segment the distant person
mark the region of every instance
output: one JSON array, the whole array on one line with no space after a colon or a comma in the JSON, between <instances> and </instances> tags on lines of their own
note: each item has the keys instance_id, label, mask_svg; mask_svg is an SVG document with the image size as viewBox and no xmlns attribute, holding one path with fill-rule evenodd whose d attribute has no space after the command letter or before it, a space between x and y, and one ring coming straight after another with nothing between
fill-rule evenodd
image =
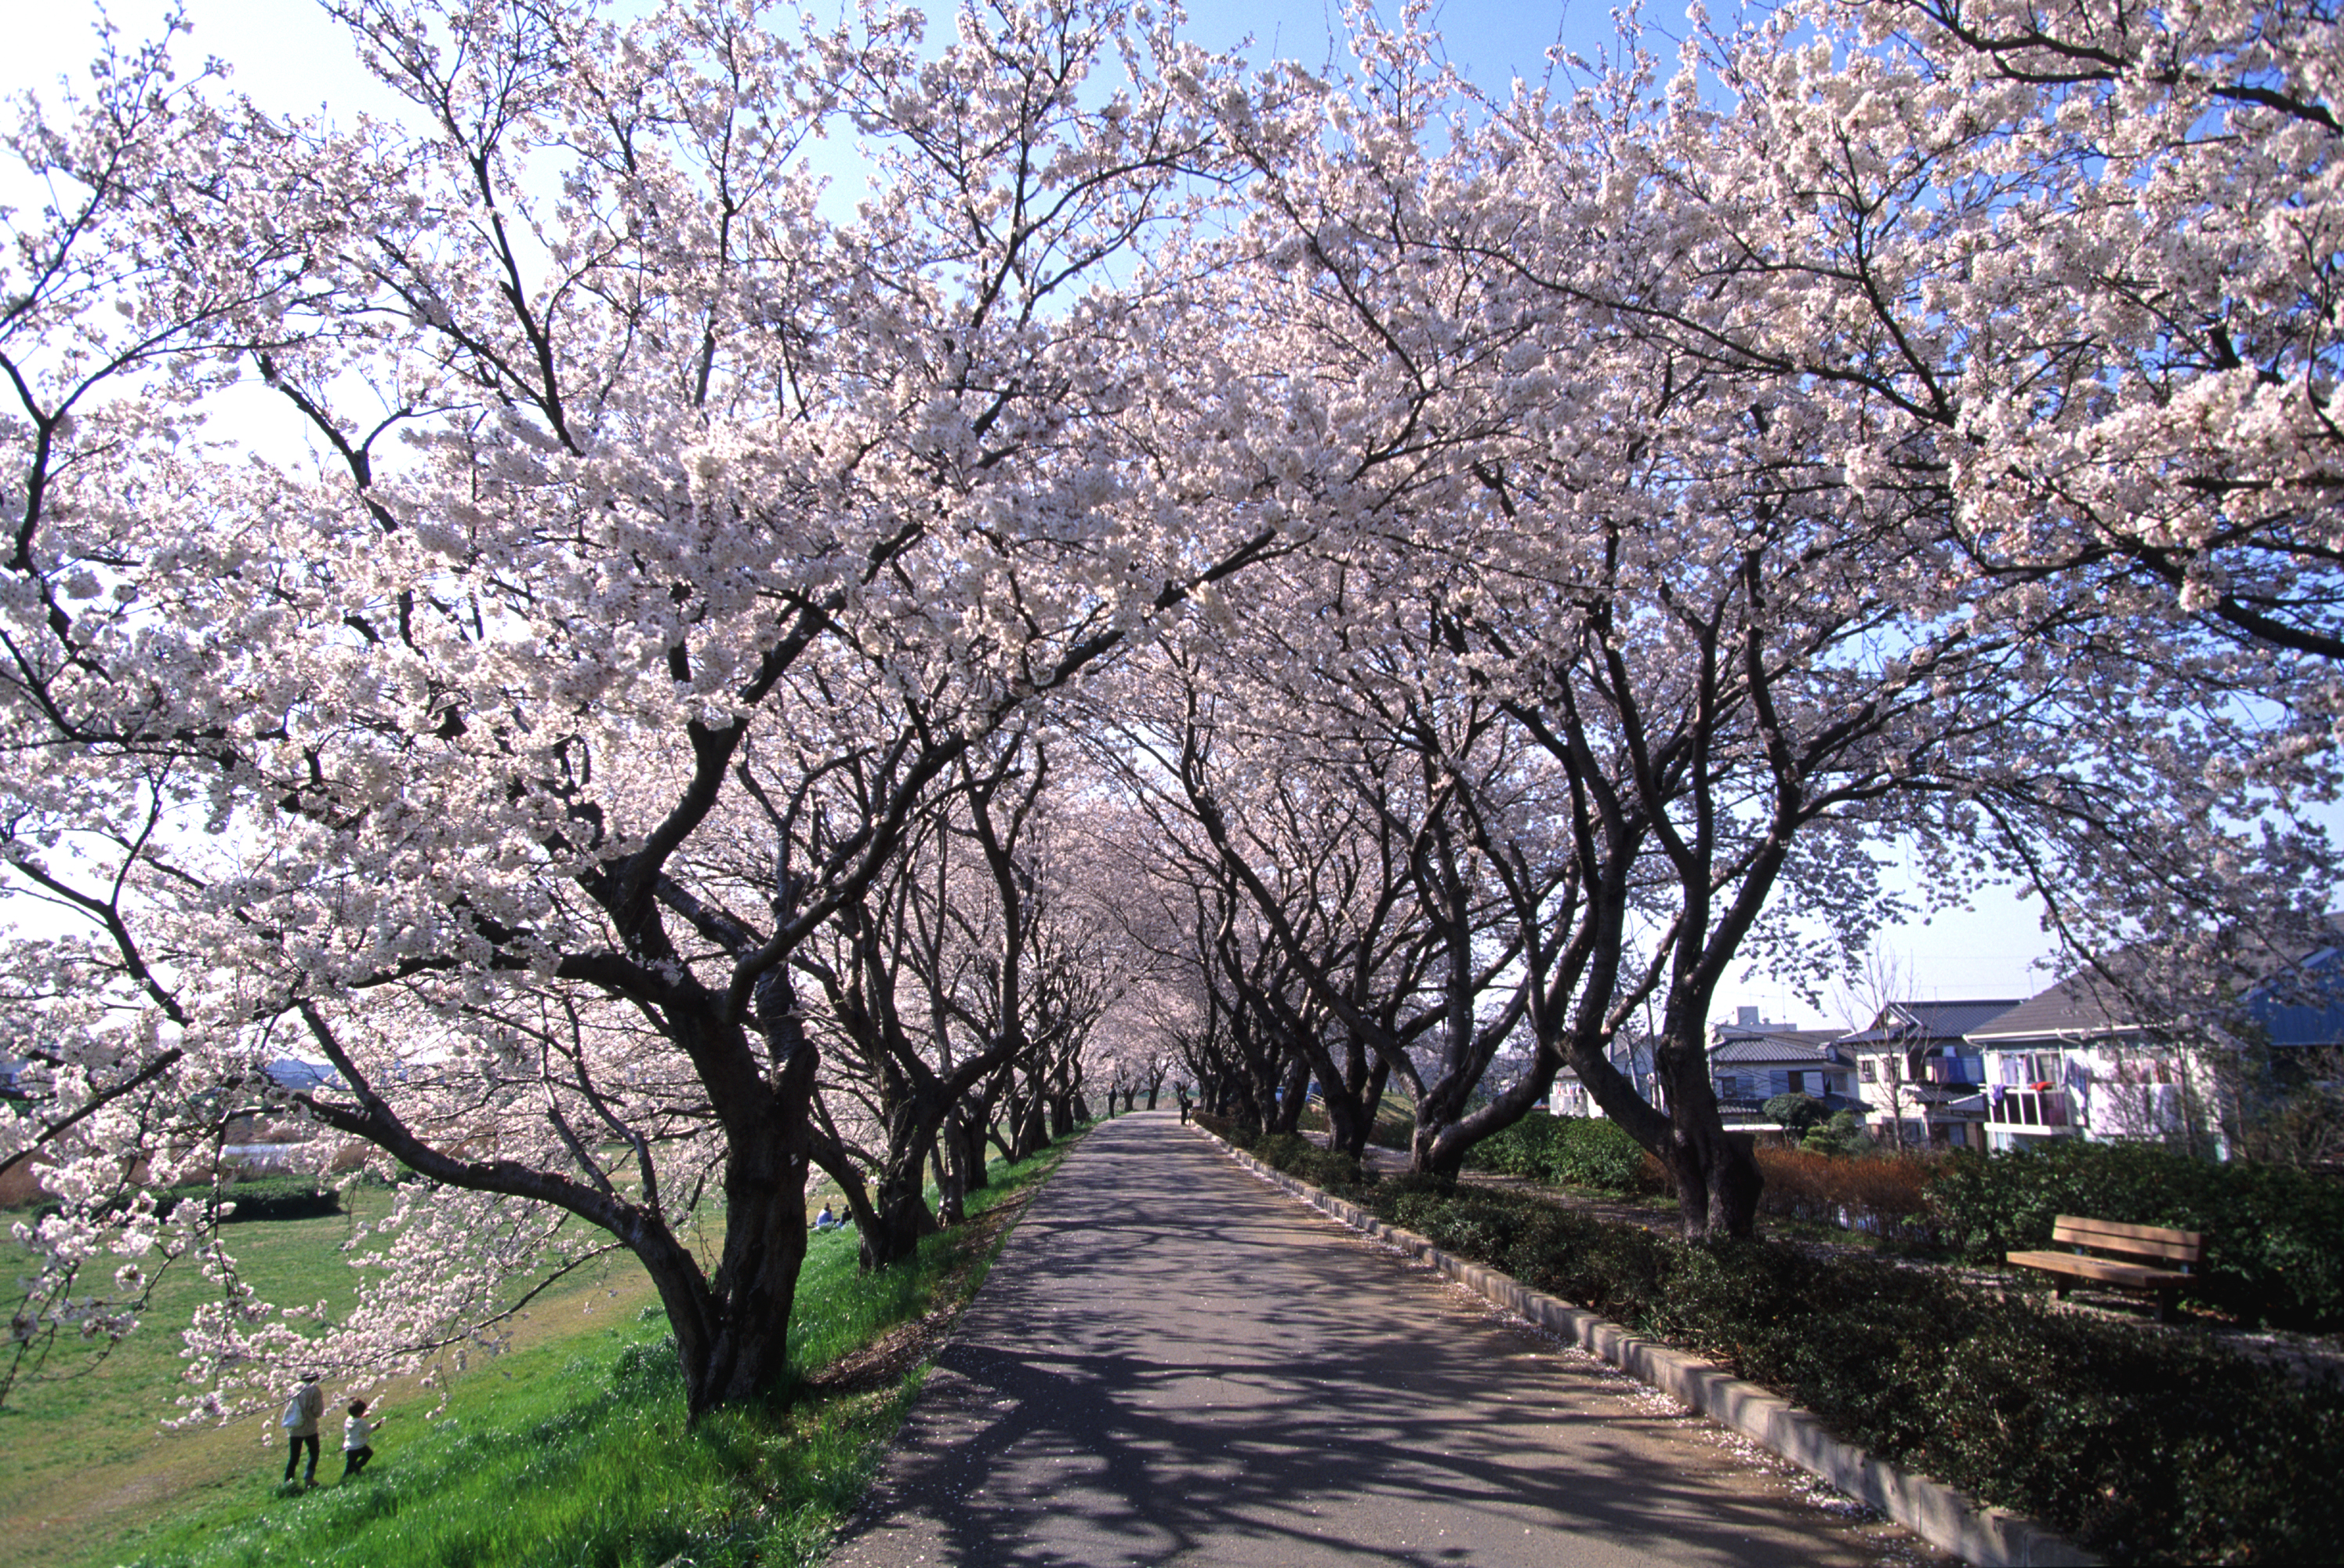
<instances>
[{"instance_id":1,"label":"distant person","mask_svg":"<svg viewBox=\"0 0 2344 1568\"><path fill-rule=\"evenodd\" d=\"M293 1482L305 1443L308 1456L304 1485L314 1485L319 1451L319 1425L326 1401L316 1372L306 1372L280 1417L280 1424L288 1436L288 1452L284 1479L287 1484Z\"/></svg>"},{"instance_id":2,"label":"distant person","mask_svg":"<svg viewBox=\"0 0 2344 1568\"><path fill-rule=\"evenodd\" d=\"M818 1231L824 1231L841 1228L843 1222L834 1212L831 1205L826 1201L814 1220L813 1229Z\"/></svg>"},{"instance_id":3,"label":"distant person","mask_svg":"<svg viewBox=\"0 0 2344 1568\"><path fill-rule=\"evenodd\" d=\"M368 1401L359 1398L349 1402L344 1426L343 1443L345 1467L340 1479L345 1482L360 1473L374 1455L370 1442L371 1432L389 1418L379 1413L370 1420L367 1417Z\"/></svg>"},{"instance_id":4,"label":"distant person","mask_svg":"<svg viewBox=\"0 0 2344 1568\"><path fill-rule=\"evenodd\" d=\"M1189 1091L1185 1084L1177 1087L1177 1096L1178 1103L1181 1125L1189 1125L1191 1111L1191 1102Z\"/></svg>"}]
</instances>

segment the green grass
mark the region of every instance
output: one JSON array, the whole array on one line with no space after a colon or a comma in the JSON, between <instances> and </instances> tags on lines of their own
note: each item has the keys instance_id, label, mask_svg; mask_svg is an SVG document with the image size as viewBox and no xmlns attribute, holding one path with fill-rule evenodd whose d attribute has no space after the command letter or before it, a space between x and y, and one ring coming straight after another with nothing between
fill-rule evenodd
<instances>
[{"instance_id":1,"label":"green grass","mask_svg":"<svg viewBox=\"0 0 2344 1568\"><path fill-rule=\"evenodd\" d=\"M0 1451L8 1481L0 1487L0 1566L27 1568L75 1560L128 1524L142 1522L167 1498L212 1490L228 1478L257 1472L263 1462L253 1421L230 1429L172 1434L158 1431L159 1421L177 1414L182 1342L176 1330L209 1291L193 1261L182 1260L161 1272L141 1328L101 1357L69 1341L20 1382L0 1411ZM361 1189L352 1195L356 1212L323 1218L238 1224L227 1238L243 1272L268 1300L347 1306L355 1299L355 1276L339 1249L360 1221L379 1217L389 1205L387 1191ZM0 1270L13 1277L18 1258L11 1246L0 1259Z\"/></svg>"},{"instance_id":2,"label":"green grass","mask_svg":"<svg viewBox=\"0 0 2344 1568\"><path fill-rule=\"evenodd\" d=\"M893 1328L965 1298L980 1281L998 1231L976 1224L928 1239L907 1265L861 1276L851 1233L813 1236L792 1321L793 1387L763 1405L716 1412L687 1432L680 1372L657 1306L586 1320L546 1310L569 1331L547 1332L454 1380L446 1410L426 1422L429 1395L391 1396L374 1467L356 1482L278 1496L282 1447L260 1450L246 1433L235 1477L180 1492L164 1520L112 1540L22 1561L146 1568L240 1568L292 1563L375 1568L651 1568L683 1555L697 1568L818 1562L839 1519L854 1507L920 1379L917 1371L828 1382L820 1375ZM1041 1179L1066 1152L1064 1144L1015 1168L997 1167L994 1185L971 1198L977 1215ZM639 1274L621 1287L621 1302L647 1301ZM144 1408L140 1440L149 1435L159 1391ZM320 1480L339 1474L338 1457L326 1454ZM289 1233L312 1220L267 1227Z\"/></svg>"}]
</instances>

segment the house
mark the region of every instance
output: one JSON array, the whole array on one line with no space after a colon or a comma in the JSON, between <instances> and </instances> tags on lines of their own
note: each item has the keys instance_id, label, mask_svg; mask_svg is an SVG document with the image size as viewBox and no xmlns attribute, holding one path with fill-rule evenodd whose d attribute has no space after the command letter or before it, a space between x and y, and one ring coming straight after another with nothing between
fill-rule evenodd
<instances>
[{"instance_id":1,"label":"house","mask_svg":"<svg viewBox=\"0 0 2344 1568\"><path fill-rule=\"evenodd\" d=\"M1966 1040L1967 1033L2019 1006L2019 997L1967 1000L1891 1002L1883 1007L1864 1029L1837 1037L1834 1046L1856 1063L1857 1096L1863 1101L1865 1128L1876 1139L1898 1148L1937 1147L1985 1148L1985 1065L1980 1052Z\"/></svg>"},{"instance_id":2,"label":"house","mask_svg":"<svg viewBox=\"0 0 2344 1568\"><path fill-rule=\"evenodd\" d=\"M2333 1070L2336 1063L2311 1063L2308 1058L2344 1052L2344 947L2331 946L2319 949L2280 976L2256 986L2247 996L2248 1011L2284 1076L2309 1072L2316 1076Z\"/></svg>"},{"instance_id":3,"label":"house","mask_svg":"<svg viewBox=\"0 0 2344 1568\"><path fill-rule=\"evenodd\" d=\"M1650 1103L1660 1107L1663 1102L1659 1090L1652 1043L1644 1037L1616 1038L1607 1052L1611 1064L1626 1077L1634 1090ZM1602 1118L1605 1114L1575 1074L1566 1069L1558 1075L1546 1104L1550 1113L1558 1117Z\"/></svg>"},{"instance_id":4,"label":"house","mask_svg":"<svg viewBox=\"0 0 2344 1568\"><path fill-rule=\"evenodd\" d=\"M1714 1023L1710 1029L1709 1054L1713 1090L1727 1125L1762 1122L1763 1102L1781 1094L1802 1093L1816 1097L1829 1110L1856 1109L1854 1062L1834 1046L1843 1032L1837 1029L1801 1029L1763 1020L1755 1007L1743 1007L1733 1024Z\"/></svg>"},{"instance_id":5,"label":"house","mask_svg":"<svg viewBox=\"0 0 2344 1568\"><path fill-rule=\"evenodd\" d=\"M1725 1124L1747 1128L1763 1122L1763 1102L1778 1094L1804 1093L1817 1097L1830 1110L1855 1109L1854 1062L1831 1046L1842 1030L1802 1029L1762 1020L1756 1008L1743 1007L1734 1024L1713 1023L1710 1030L1709 1052L1713 1086ZM1615 1041L1609 1057L1649 1104L1665 1109L1651 1040ZM1574 1076L1561 1075L1549 1097L1548 1109L1557 1116L1601 1117L1601 1110Z\"/></svg>"},{"instance_id":6,"label":"house","mask_svg":"<svg viewBox=\"0 0 2344 1568\"><path fill-rule=\"evenodd\" d=\"M2105 1140L2151 1138L2179 1143L2218 1157L2228 1156L2242 1087L2258 1047L2278 1084L2334 1075L2344 1056L2344 943L2274 944L2246 936L2231 945L2232 990L2228 1004L2208 1010L2228 1016L2227 1026L2146 1015L2131 987L2089 968L1965 1030L1965 1038L1981 1058L1985 1080L1984 1128L1990 1148L2015 1148L2060 1136ZM2110 960L2119 979L2147 960L2127 952ZM2327 937L2344 936L2344 912L2325 916Z\"/></svg>"},{"instance_id":7,"label":"house","mask_svg":"<svg viewBox=\"0 0 2344 1568\"><path fill-rule=\"evenodd\" d=\"M2026 1000L1967 1030L1965 1039L1982 1059L1985 1080L1983 1127L1989 1148L2012 1150L2048 1138L2078 1137L2102 1140L2146 1138L2204 1144L2219 1153L2222 1141L2213 1115L2214 1086L2205 1057L2179 1031L2160 1024L2141 1022L2126 998L2088 970Z\"/></svg>"}]
</instances>

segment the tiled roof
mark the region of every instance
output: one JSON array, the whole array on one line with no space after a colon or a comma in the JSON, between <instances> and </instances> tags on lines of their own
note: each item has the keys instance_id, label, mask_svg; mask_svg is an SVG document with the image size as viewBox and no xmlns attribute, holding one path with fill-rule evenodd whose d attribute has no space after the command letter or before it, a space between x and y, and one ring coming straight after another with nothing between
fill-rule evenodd
<instances>
[{"instance_id":1,"label":"tiled roof","mask_svg":"<svg viewBox=\"0 0 2344 1568\"><path fill-rule=\"evenodd\" d=\"M1967 1039L1983 1046L2004 1046L2028 1040L2076 1039L2144 1028L2131 1003L2103 977L2087 969L1964 1031ZM2305 948L2299 932L2292 941L2241 937L2233 958L2238 967L2276 977L2297 965L2315 972L2330 963L2328 947ZM2116 972L2138 971L2154 960L2151 955L2129 948L2107 957L2103 963ZM2329 932L2344 932L2344 910L2323 917ZM2319 1034L2319 1024L2310 1018L2288 1020L2294 1026ZM2314 997L2315 1007L2327 1001L2323 996Z\"/></svg>"},{"instance_id":2,"label":"tiled roof","mask_svg":"<svg viewBox=\"0 0 2344 1568\"><path fill-rule=\"evenodd\" d=\"M1840 1037L1841 1045L1864 1046L1894 1042L1907 1045L1959 1039L1982 1025L2020 1005L2021 998L1899 1002L1887 1005L1870 1028Z\"/></svg>"},{"instance_id":3,"label":"tiled roof","mask_svg":"<svg viewBox=\"0 0 2344 1568\"><path fill-rule=\"evenodd\" d=\"M1895 1003L1896 1011L1910 1017L1917 1029L1932 1037L1956 1038L2017 1004L2020 998L2004 998Z\"/></svg>"},{"instance_id":4,"label":"tiled roof","mask_svg":"<svg viewBox=\"0 0 2344 1568\"><path fill-rule=\"evenodd\" d=\"M2123 1001L2104 982L2086 973L2064 981L1966 1031L1968 1040L1984 1045L2034 1038L2073 1037L2101 1035L2136 1027Z\"/></svg>"},{"instance_id":5,"label":"tiled roof","mask_svg":"<svg viewBox=\"0 0 2344 1568\"><path fill-rule=\"evenodd\" d=\"M1829 1047L1837 1032L1826 1030L1784 1030L1758 1034L1723 1033L1709 1051L1712 1064L1727 1065L1845 1066L1845 1061Z\"/></svg>"}]
</instances>

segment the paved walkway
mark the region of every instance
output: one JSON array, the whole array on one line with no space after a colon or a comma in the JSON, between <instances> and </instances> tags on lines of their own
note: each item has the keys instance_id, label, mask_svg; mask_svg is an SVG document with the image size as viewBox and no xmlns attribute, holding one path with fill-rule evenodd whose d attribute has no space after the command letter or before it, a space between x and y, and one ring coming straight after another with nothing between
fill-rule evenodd
<instances>
[{"instance_id":1,"label":"paved walkway","mask_svg":"<svg viewBox=\"0 0 2344 1568\"><path fill-rule=\"evenodd\" d=\"M936 1367L834 1568L904 1568L908 1565L1324 1564L1516 1564L1566 1568L1654 1563L1844 1564L1943 1561L1913 1536L1818 1505L1806 1488L1735 1453L1716 1430L1496 1314L1427 1271L1342 1229L1239 1169L1168 1112L1116 1118L1092 1130L1029 1208Z\"/></svg>"}]
</instances>

